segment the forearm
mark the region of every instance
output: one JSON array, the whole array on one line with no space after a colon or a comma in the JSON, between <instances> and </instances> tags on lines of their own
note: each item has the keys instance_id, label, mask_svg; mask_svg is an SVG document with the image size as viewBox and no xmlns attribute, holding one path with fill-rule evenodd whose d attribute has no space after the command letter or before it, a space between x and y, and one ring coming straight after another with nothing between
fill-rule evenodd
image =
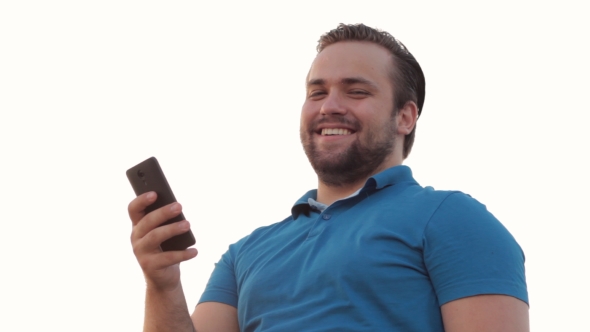
<instances>
[{"instance_id":1,"label":"forearm","mask_svg":"<svg viewBox=\"0 0 590 332\"><path fill-rule=\"evenodd\" d=\"M193 332L195 331L187 306L181 283L178 287L172 290L159 290L152 286L148 285L146 292L146 306L144 322L144 332Z\"/></svg>"}]
</instances>

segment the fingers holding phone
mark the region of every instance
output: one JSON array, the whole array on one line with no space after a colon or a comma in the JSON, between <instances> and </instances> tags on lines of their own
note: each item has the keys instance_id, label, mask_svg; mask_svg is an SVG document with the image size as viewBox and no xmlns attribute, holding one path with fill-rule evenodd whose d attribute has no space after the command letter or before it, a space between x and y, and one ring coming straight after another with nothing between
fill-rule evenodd
<instances>
[{"instance_id":1,"label":"fingers holding phone","mask_svg":"<svg viewBox=\"0 0 590 332\"><path fill-rule=\"evenodd\" d=\"M159 288L175 287L180 280L179 263L194 258L197 254L197 250L193 248L186 249L194 244L195 240L190 228L190 224L184 218L181 205L177 202L157 161L152 157L128 170L127 176L137 196L128 206L129 216L133 225L131 240L134 253L144 273L147 282Z\"/></svg>"},{"instance_id":2,"label":"fingers holding phone","mask_svg":"<svg viewBox=\"0 0 590 332\"><path fill-rule=\"evenodd\" d=\"M186 232L190 229L190 223L185 220L161 226L162 224L181 213L181 207L179 203L173 203L146 214L144 212L145 208L149 202L155 199L146 197L149 195L140 195L129 204L129 212L133 225L131 236L131 241L134 253L143 271L147 281L157 287L163 289L170 287L174 287L179 280L180 272L179 274L178 263L194 258L197 254L195 247L177 251L162 251L159 244L173 237ZM136 219L141 216L139 220Z\"/></svg>"},{"instance_id":3,"label":"fingers holding phone","mask_svg":"<svg viewBox=\"0 0 590 332\"><path fill-rule=\"evenodd\" d=\"M136 222L133 221L132 241L135 239L142 238L153 230L155 230L158 235L155 245L160 250L160 244L172 237L186 232L190 230L190 227L183 227L180 225L186 225L187 221L185 220L181 220L171 223L165 223L168 221L181 214L182 208L179 203L172 203L163 207L144 215ZM141 215L142 212L138 213L130 209L130 214ZM184 230L181 233L175 232L175 230ZM167 227L172 225L175 227ZM170 236L171 232L175 234L171 235ZM156 236L152 234L151 237Z\"/></svg>"},{"instance_id":4,"label":"fingers holding phone","mask_svg":"<svg viewBox=\"0 0 590 332\"><path fill-rule=\"evenodd\" d=\"M139 195L129 203L128 208L128 213L133 226L137 225L139 222L146 214L145 210L149 207L148 206L154 203L157 197L157 193L151 191Z\"/></svg>"}]
</instances>

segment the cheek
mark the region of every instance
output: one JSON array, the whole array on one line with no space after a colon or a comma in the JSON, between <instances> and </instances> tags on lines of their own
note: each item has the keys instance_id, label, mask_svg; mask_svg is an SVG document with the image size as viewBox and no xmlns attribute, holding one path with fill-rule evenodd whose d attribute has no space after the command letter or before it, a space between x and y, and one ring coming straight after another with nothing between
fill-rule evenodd
<instances>
[{"instance_id":1,"label":"cheek","mask_svg":"<svg viewBox=\"0 0 590 332\"><path fill-rule=\"evenodd\" d=\"M362 115L365 121L377 124L383 124L391 121L393 112L393 107L388 107L389 105L385 103L374 102L365 106L364 111Z\"/></svg>"},{"instance_id":2,"label":"cheek","mask_svg":"<svg viewBox=\"0 0 590 332\"><path fill-rule=\"evenodd\" d=\"M307 102L305 102L302 107L300 121L301 127L307 126L312 121L314 116L313 107L311 103Z\"/></svg>"}]
</instances>

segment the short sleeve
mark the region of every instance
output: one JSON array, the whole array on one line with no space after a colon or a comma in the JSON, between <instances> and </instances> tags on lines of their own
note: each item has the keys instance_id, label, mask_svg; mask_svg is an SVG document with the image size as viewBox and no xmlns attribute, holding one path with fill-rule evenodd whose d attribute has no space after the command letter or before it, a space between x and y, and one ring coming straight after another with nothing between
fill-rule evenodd
<instances>
[{"instance_id":1,"label":"short sleeve","mask_svg":"<svg viewBox=\"0 0 590 332\"><path fill-rule=\"evenodd\" d=\"M198 303L209 302L218 302L230 305L237 308L238 302L238 294L235 270L235 259L238 251L245 239L245 238L230 246L227 252L223 254L220 260L216 264L205 289Z\"/></svg>"},{"instance_id":2,"label":"short sleeve","mask_svg":"<svg viewBox=\"0 0 590 332\"><path fill-rule=\"evenodd\" d=\"M487 210L485 206L469 196L462 193L453 193L447 197L433 214L424 231L424 261L439 301L439 305L464 297L487 294L497 294L513 296L529 304L526 285L524 265L524 254L517 242L505 227Z\"/></svg>"}]
</instances>

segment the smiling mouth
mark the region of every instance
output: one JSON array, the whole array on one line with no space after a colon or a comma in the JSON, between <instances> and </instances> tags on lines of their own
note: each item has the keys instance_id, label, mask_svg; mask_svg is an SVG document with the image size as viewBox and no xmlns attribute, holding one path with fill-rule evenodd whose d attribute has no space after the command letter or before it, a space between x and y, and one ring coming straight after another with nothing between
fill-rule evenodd
<instances>
[{"instance_id":1,"label":"smiling mouth","mask_svg":"<svg viewBox=\"0 0 590 332\"><path fill-rule=\"evenodd\" d=\"M345 135L349 135L352 134L351 130L343 128L323 128L320 133L320 135L325 136Z\"/></svg>"}]
</instances>

